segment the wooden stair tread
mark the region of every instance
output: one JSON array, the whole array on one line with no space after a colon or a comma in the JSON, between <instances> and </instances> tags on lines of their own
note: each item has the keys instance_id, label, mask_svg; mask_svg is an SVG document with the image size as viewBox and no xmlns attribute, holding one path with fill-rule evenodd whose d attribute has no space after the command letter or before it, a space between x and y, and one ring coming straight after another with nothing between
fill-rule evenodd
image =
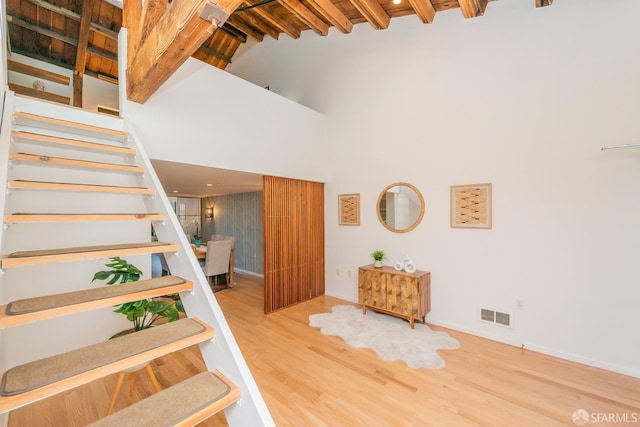
<instances>
[{"instance_id":1,"label":"wooden stair tread","mask_svg":"<svg viewBox=\"0 0 640 427\"><path fill-rule=\"evenodd\" d=\"M208 418L238 400L240 390L218 371L211 371L198 374L186 380L172 386L90 425L92 427L130 427L167 425L174 426L192 426Z\"/></svg>"},{"instance_id":2,"label":"wooden stair tread","mask_svg":"<svg viewBox=\"0 0 640 427\"><path fill-rule=\"evenodd\" d=\"M5 215L5 223L11 223L34 222L55 222L78 221L107 221L130 220L164 220L166 215L155 213L67 213L15 213Z\"/></svg>"},{"instance_id":3,"label":"wooden stair tread","mask_svg":"<svg viewBox=\"0 0 640 427\"><path fill-rule=\"evenodd\" d=\"M14 141L21 142L29 142L33 143L38 142L42 142L50 144L58 144L76 148L97 151L103 151L128 155L136 155L136 150L132 148L98 143L66 138L46 135L22 131L12 131L11 135Z\"/></svg>"},{"instance_id":4,"label":"wooden stair tread","mask_svg":"<svg viewBox=\"0 0 640 427\"><path fill-rule=\"evenodd\" d=\"M29 125L39 127L45 127L49 129L58 129L63 128L63 130L73 133L95 136L102 138L120 141L125 141L128 137L128 133L124 131L69 121L39 115L30 113L14 111L14 120L16 124L23 125Z\"/></svg>"},{"instance_id":5,"label":"wooden stair tread","mask_svg":"<svg viewBox=\"0 0 640 427\"><path fill-rule=\"evenodd\" d=\"M51 190L66 191L78 191L101 192L139 194L153 194L153 190L148 188L142 187L112 186L91 184L66 183L39 181L13 180L8 182L8 188L13 189Z\"/></svg>"},{"instance_id":6,"label":"wooden stair tread","mask_svg":"<svg viewBox=\"0 0 640 427\"><path fill-rule=\"evenodd\" d=\"M149 298L157 297L169 294L191 290L194 284L178 276L165 276L156 278L123 284L109 285L101 285L93 288L77 291L18 300L13 301L6 305L0 307L0 328L42 320L73 313Z\"/></svg>"},{"instance_id":7,"label":"wooden stair tread","mask_svg":"<svg viewBox=\"0 0 640 427\"><path fill-rule=\"evenodd\" d=\"M144 169L138 166L121 164L90 161L68 158L45 156L33 154L21 153L16 153L14 152L9 154L9 159L15 161L35 162L39 164L46 165L71 166L76 167L124 172L141 174L144 173Z\"/></svg>"},{"instance_id":8,"label":"wooden stair tread","mask_svg":"<svg viewBox=\"0 0 640 427\"><path fill-rule=\"evenodd\" d=\"M194 318L187 318L130 334L14 367L2 374L0 384L0 414L32 402L114 373L146 363L156 358L212 338L215 333L211 327Z\"/></svg>"},{"instance_id":9,"label":"wooden stair tread","mask_svg":"<svg viewBox=\"0 0 640 427\"><path fill-rule=\"evenodd\" d=\"M5 268L61 262L75 261L120 256L168 252L174 252L178 250L178 245L169 243L153 241L155 242L148 242L104 245L88 246L15 252L7 255L2 258L1 268Z\"/></svg>"}]
</instances>

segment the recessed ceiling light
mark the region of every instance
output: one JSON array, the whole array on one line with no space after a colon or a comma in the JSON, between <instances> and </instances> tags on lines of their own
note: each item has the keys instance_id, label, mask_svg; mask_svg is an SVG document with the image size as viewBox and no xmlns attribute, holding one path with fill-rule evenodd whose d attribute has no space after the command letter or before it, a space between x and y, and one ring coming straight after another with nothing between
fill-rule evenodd
<instances>
[{"instance_id":1,"label":"recessed ceiling light","mask_svg":"<svg viewBox=\"0 0 640 427\"><path fill-rule=\"evenodd\" d=\"M207 183L206 185L207 187L211 187L214 185L210 183Z\"/></svg>"},{"instance_id":2,"label":"recessed ceiling light","mask_svg":"<svg viewBox=\"0 0 640 427\"><path fill-rule=\"evenodd\" d=\"M393 0L393 4L397 5L401 3L401 0Z\"/></svg>"},{"instance_id":3,"label":"recessed ceiling light","mask_svg":"<svg viewBox=\"0 0 640 427\"><path fill-rule=\"evenodd\" d=\"M173 190L173 193L178 193L178 190Z\"/></svg>"}]
</instances>

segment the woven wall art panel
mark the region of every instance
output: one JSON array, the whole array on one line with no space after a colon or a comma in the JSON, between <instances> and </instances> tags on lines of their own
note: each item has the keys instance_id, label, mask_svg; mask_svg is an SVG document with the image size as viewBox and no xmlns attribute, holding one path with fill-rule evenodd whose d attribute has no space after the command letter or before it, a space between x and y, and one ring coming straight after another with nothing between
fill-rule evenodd
<instances>
[{"instance_id":1,"label":"woven wall art panel","mask_svg":"<svg viewBox=\"0 0 640 427\"><path fill-rule=\"evenodd\" d=\"M460 185L451 186L451 227L456 228L479 228L490 229L492 225L491 215L492 211L491 207L492 187L490 183L482 184Z\"/></svg>"}]
</instances>

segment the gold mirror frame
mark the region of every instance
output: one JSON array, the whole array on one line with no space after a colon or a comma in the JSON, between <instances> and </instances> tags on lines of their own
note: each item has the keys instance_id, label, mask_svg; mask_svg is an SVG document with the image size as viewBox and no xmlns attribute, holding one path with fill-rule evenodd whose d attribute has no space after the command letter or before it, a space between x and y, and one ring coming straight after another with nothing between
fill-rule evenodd
<instances>
[{"instance_id":1,"label":"gold mirror frame","mask_svg":"<svg viewBox=\"0 0 640 427\"><path fill-rule=\"evenodd\" d=\"M424 215L425 209L425 204L424 199L420 191L414 186L405 182L396 182L385 187L380 194L377 200L376 207L377 216L381 224L390 231L398 233L404 233L412 230L419 225ZM420 203L420 214L413 224L408 227L401 229L395 228L387 224L381 213L381 203L390 189L398 186L404 186L414 191L418 198Z\"/></svg>"}]
</instances>

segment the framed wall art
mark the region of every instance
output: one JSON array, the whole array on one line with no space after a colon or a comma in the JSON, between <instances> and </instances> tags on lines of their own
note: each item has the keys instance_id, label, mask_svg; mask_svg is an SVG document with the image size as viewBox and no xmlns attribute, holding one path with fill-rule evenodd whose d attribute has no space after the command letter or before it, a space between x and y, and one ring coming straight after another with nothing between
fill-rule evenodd
<instances>
[{"instance_id":1,"label":"framed wall art","mask_svg":"<svg viewBox=\"0 0 640 427\"><path fill-rule=\"evenodd\" d=\"M482 183L484 184L454 185L450 187L451 209L451 228L469 228L488 229L492 228L492 208L491 204L492 190L492 183Z\"/></svg>"},{"instance_id":2,"label":"framed wall art","mask_svg":"<svg viewBox=\"0 0 640 427\"><path fill-rule=\"evenodd\" d=\"M360 204L359 202L360 196L359 192L354 194L344 194L338 195L339 221L339 225L351 225L360 226Z\"/></svg>"}]
</instances>

